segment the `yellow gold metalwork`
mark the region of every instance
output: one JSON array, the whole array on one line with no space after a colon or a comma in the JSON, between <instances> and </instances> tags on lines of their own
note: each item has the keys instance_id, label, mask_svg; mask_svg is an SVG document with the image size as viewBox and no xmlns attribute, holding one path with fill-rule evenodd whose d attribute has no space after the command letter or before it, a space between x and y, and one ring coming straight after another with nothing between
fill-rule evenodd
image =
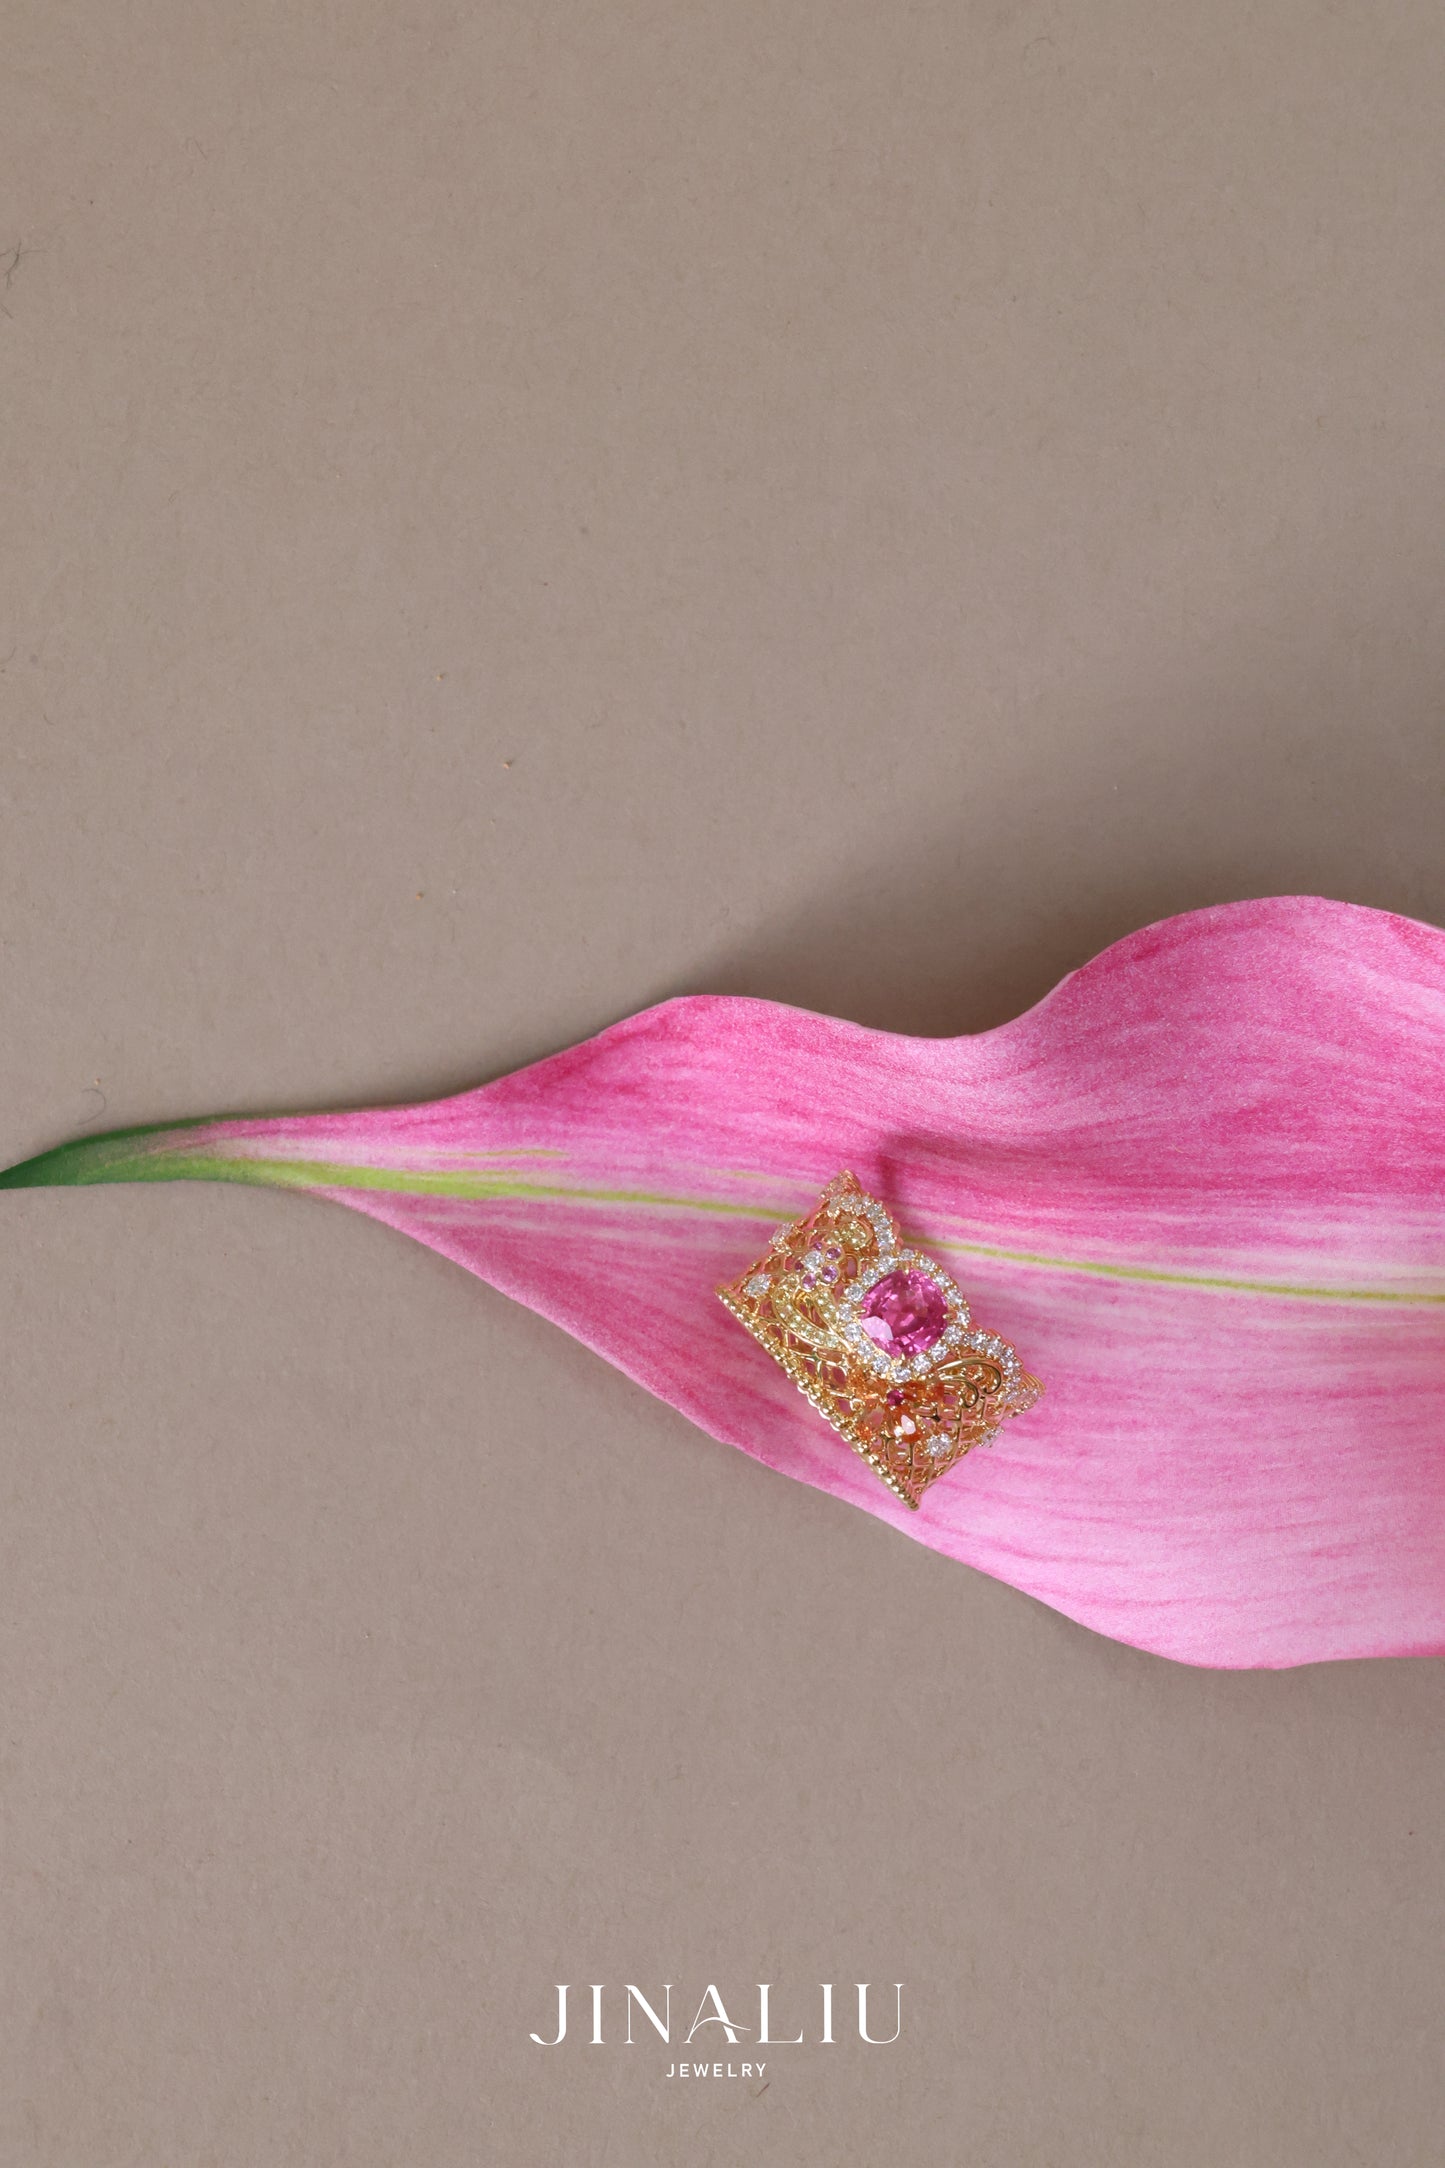
<instances>
[{"instance_id":1,"label":"yellow gold metalwork","mask_svg":"<svg viewBox=\"0 0 1445 2168\"><path fill-rule=\"evenodd\" d=\"M976 1445L992 1442L1003 1422L1033 1406L1045 1388L1021 1366L1012 1345L973 1324L966 1296L934 1260L904 1244L887 1210L846 1170L830 1180L814 1209L775 1232L763 1257L716 1292L817 1409L901 1501L916 1510L926 1489ZM936 1319L941 1296L946 1322L934 1342L911 1353L906 1345L879 1345L879 1331L863 1310L870 1289L894 1273L922 1274L938 1292L923 1291Z\"/></svg>"}]
</instances>

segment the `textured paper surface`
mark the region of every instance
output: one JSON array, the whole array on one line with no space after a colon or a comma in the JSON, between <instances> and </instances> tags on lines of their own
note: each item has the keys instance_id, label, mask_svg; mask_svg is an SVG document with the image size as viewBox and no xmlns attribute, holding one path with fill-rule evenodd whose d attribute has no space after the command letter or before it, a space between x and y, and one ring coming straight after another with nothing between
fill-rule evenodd
<instances>
[{"instance_id":1,"label":"textured paper surface","mask_svg":"<svg viewBox=\"0 0 1445 2168\"><path fill-rule=\"evenodd\" d=\"M1445 37L1425 6L1155 12L701 8L199 10L157 0L123 18L20 6L6 28L0 342L6 397L0 700L0 1159L104 1122L435 1093L516 1065L675 991L753 992L896 1029L949 1033L999 1022L1131 926L1234 895L1321 891L1444 923L1439 337ZM1212 1676L1114 1647L705 1438L553 1329L377 1226L300 1202L200 1186L4 1200L1 2152L44 2167L791 2162L1309 2168L1432 2160L1445 2101L1436 2042L1445 1673L1432 1661ZM676 2048L535 2048L559 1981L793 1989L904 1980L901 2041L777 2050L762 2084L663 2079ZM515 1434L540 1409L555 1453L545 1486L519 1482Z\"/></svg>"}]
</instances>

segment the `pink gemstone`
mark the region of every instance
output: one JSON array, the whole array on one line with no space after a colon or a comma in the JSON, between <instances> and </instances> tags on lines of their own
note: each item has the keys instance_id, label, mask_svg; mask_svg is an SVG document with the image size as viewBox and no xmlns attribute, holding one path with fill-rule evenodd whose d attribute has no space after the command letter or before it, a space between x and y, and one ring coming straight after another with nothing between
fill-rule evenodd
<instances>
[{"instance_id":1,"label":"pink gemstone","mask_svg":"<svg viewBox=\"0 0 1445 2168\"><path fill-rule=\"evenodd\" d=\"M933 1346L945 1329L949 1312L943 1291L929 1274L916 1269L896 1269L879 1280L869 1292L862 1305L860 1320L862 1328L883 1352L893 1356L919 1354Z\"/></svg>"}]
</instances>

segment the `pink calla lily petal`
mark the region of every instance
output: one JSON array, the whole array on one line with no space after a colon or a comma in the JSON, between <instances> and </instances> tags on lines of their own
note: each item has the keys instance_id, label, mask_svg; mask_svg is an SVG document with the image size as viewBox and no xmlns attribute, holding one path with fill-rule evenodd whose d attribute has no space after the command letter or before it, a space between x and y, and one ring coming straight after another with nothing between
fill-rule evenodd
<instances>
[{"instance_id":1,"label":"pink calla lily petal","mask_svg":"<svg viewBox=\"0 0 1445 2168\"><path fill-rule=\"evenodd\" d=\"M0 1187L184 1178L262 1182L305 1189L365 1211L430 1245L572 1332L709 1432L1122 1641L1197 1665L1256 1666L1445 1650L1445 934L1404 917L1313 897L1280 897L1201 910L1151 925L1105 950L1009 1025L952 1040L909 1039L761 1000L707 996L670 1000L488 1086L432 1103L358 1112L211 1121L89 1138L9 1170ZM815 1414L713 1293L847 1166L963 1284L979 1320L1015 1343L1046 1398L906 1510Z\"/></svg>"}]
</instances>

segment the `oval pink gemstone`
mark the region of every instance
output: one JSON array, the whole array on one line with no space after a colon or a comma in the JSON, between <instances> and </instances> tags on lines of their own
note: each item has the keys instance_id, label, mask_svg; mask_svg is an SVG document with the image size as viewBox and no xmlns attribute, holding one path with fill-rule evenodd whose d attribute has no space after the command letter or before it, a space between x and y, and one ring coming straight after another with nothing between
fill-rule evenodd
<instances>
[{"instance_id":1,"label":"oval pink gemstone","mask_svg":"<svg viewBox=\"0 0 1445 2168\"><path fill-rule=\"evenodd\" d=\"M888 1355L920 1354L935 1344L946 1327L948 1312L944 1293L930 1275L919 1270L900 1268L889 1273L872 1287L861 1306L860 1321L865 1332Z\"/></svg>"}]
</instances>

